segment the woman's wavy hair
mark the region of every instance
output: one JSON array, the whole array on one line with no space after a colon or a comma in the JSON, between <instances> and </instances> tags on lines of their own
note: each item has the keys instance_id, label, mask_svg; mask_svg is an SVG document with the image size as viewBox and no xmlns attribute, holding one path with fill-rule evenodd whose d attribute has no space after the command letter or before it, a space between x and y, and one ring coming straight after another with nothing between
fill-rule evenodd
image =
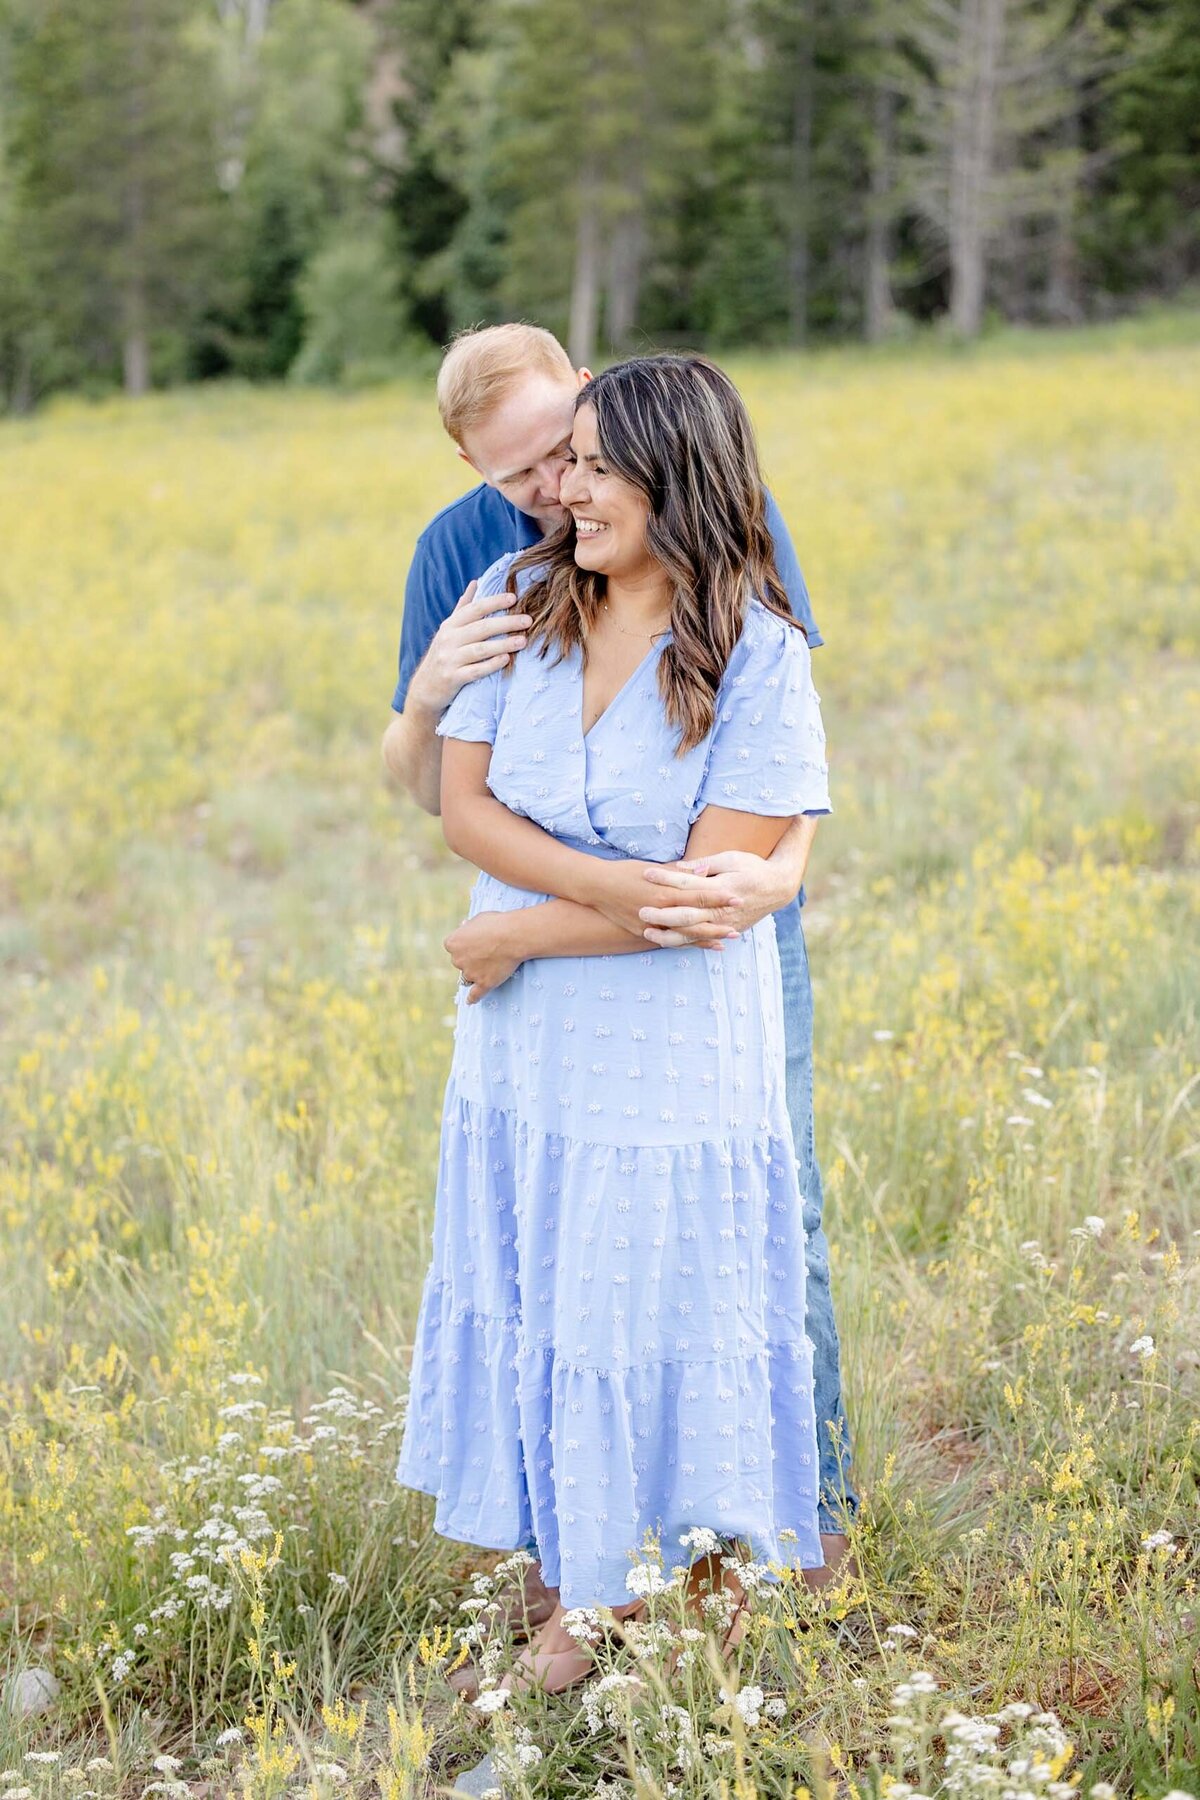
<instances>
[{"instance_id":1,"label":"woman's wavy hair","mask_svg":"<svg viewBox=\"0 0 1200 1800\"><path fill-rule=\"evenodd\" d=\"M728 376L705 356L688 353L635 357L607 368L579 392L575 405L595 408L601 456L612 471L635 486L648 500L647 543L672 585L671 637L658 662L658 681L668 720L679 729L678 755L697 745L713 727L718 686L741 632L750 595L800 630L777 571L753 429L743 401ZM540 656L556 647L560 657L585 641L605 595L605 577L580 568L574 560L575 524L569 513L563 525L539 544L521 553L510 566L508 587L514 592L516 571L534 566L541 572L522 596L522 609L531 616L530 642L541 637Z\"/></svg>"}]
</instances>

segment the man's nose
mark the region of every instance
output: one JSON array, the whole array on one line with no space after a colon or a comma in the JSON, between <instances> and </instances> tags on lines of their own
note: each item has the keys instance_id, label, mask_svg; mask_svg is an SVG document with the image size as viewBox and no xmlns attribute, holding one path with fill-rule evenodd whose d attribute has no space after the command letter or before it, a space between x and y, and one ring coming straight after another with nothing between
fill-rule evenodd
<instances>
[{"instance_id":1,"label":"man's nose","mask_svg":"<svg viewBox=\"0 0 1200 1800\"><path fill-rule=\"evenodd\" d=\"M566 467L560 458L545 459L537 468L538 482L544 496L561 499Z\"/></svg>"}]
</instances>

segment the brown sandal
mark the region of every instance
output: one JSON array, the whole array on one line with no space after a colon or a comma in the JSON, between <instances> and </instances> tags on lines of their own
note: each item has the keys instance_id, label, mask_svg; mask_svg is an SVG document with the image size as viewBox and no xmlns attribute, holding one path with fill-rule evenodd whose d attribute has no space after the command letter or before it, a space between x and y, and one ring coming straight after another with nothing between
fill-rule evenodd
<instances>
[{"instance_id":1,"label":"brown sandal","mask_svg":"<svg viewBox=\"0 0 1200 1800\"><path fill-rule=\"evenodd\" d=\"M739 1596L733 1613L718 1646L718 1654L724 1660L743 1638L749 1614L749 1594L738 1582ZM687 1581L689 1604L700 1602L700 1585L706 1574L711 1585L712 1578L711 1557L696 1559L689 1571ZM644 1600L622 1620L614 1620L610 1635L626 1641L620 1625L631 1620L641 1622L645 1616L648 1607ZM662 1674L669 1676L675 1673L684 1646L677 1640L662 1659ZM726 1583L723 1578L718 1585L722 1590ZM721 1570L722 1578L728 1572Z\"/></svg>"}]
</instances>

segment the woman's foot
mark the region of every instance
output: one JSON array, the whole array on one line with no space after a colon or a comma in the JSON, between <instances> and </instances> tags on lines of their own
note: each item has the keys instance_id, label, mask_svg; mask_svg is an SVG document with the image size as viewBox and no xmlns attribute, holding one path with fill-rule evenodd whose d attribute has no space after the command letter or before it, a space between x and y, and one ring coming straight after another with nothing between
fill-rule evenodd
<instances>
[{"instance_id":1,"label":"woman's foot","mask_svg":"<svg viewBox=\"0 0 1200 1800\"><path fill-rule=\"evenodd\" d=\"M486 1615L485 1627L488 1637L494 1633L509 1632L515 1640L524 1639L553 1616L558 1603L558 1590L547 1588L542 1579L540 1563L532 1562L525 1566L515 1592L494 1603L497 1611ZM480 1675L478 1664L472 1658L452 1670L447 1678L449 1685L466 1700L472 1701L479 1691Z\"/></svg>"},{"instance_id":2,"label":"woman's foot","mask_svg":"<svg viewBox=\"0 0 1200 1800\"><path fill-rule=\"evenodd\" d=\"M498 1684L500 1688L511 1691L536 1687L547 1693L558 1693L589 1678L595 1671L595 1658L590 1645L572 1634L564 1624L568 1611L558 1604L550 1618L532 1635L529 1643L516 1659L513 1667ZM639 1602L631 1606L614 1609L615 1617L628 1617L638 1610Z\"/></svg>"},{"instance_id":3,"label":"woman's foot","mask_svg":"<svg viewBox=\"0 0 1200 1800\"><path fill-rule=\"evenodd\" d=\"M749 1613L749 1597L734 1571L725 1566L724 1553L697 1558L689 1570L685 1585L685 1603L688 1616L697 1628L714 1633L719 1656L724 1660L743 1638ZM668 1677L676 1671L684 1646L678 1638L657 1660L661 1674ZM646 1613L645 1601L623 1611L625 1616L640 1620ZM719 1605L710 1597L721 1596Z\"/></svg>"}]
</instances>

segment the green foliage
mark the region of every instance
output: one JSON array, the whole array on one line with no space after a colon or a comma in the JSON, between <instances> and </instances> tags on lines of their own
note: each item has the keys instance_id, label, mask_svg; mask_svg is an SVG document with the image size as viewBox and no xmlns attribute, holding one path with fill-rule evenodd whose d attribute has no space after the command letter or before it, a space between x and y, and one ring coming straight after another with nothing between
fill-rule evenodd
<instances>
[{"instance_id":1,"label":"green foliage","mask_svg":"<svg viewBox=\"0 0 1200 1800\"><path fill-rule=\"evenodd\" d=\"M110 372L122 356L130 386L145 380L154 339L167 350L186 335L213 265L218 232L217 195L209 166L214 94L213 70L188 28L194 11L189 0L19 0L9 13L7 157L11 180L10 251L25 275L9 316L32 381ZM29 288L37 292L37 321L29 318Z\"/></svg>"},{"instance_id":2,"label":"green foliage","mask_svg":"<svg viewBox=\"0 0 1200 1800\"><path fill-rule=\"evenodd\" d=\"M290 372L300 382L332 383L392 372L404 345L405 320L396 289L394 266L381 224L367 220L350 221L314 255L298 283L298 300L305 321L303 343Z\"/></svg>"},{"instance_id":3,"label":"green foliage","mask_svg":"<svg viewBox=\"0 0 1200 1800\"><path fill-rule=\"evenodd\" d=\"M297 366L348 367L376 351L314 351L301 288L325 290L353 221L368 221L408 331L435 345L461 325L532 316L561 332L581 359L660 342L736 346L859 334L876 337L949 311L963 335L992 320L1081 319L1186 291L1200 274L1200 0L863 0L618 0L591 10L563 0L0 0L0 408L27 410L47 391L221 376L278 380ZM989 64L982 20L999 33Z\"/></svg>"}]
</instances>

